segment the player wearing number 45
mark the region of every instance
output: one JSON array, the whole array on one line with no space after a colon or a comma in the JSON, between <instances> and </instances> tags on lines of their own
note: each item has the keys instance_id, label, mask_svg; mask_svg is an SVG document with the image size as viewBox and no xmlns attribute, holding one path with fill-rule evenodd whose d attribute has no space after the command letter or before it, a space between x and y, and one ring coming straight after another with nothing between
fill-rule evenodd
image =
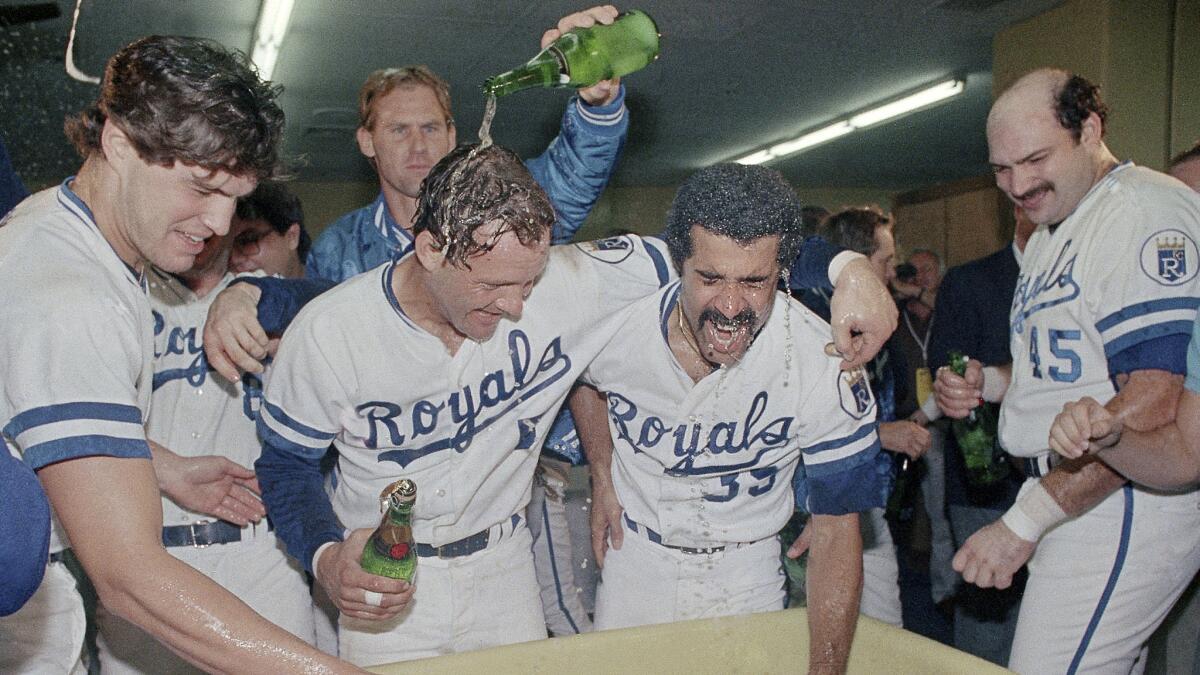
<instances>
[{"instance_id":1,"label":"player wearing number 45","mask_svg":"<svg viewBox=\"0 0 1200 675\"><path fill-rule=\"evenodd\" d=\"M1051 424L1063 403L1088 395L1122 418L1127 428L1146 431L1173 421L1185 371L1185 355L1200 293L1195 236L1200 219L1200 199L1177 181L1153 171L1117 161L1104 144L1106 109L1095 86L1080 77L1056 70L1038 70L1019 79L992 107L987 126L990 158L999 187L1038 225L1027 246L1011 309L1011 373L970 364L964 380L941 368L936 386L939 405L950 416L963 416L982 397L1002 400L999 441L1020 461L1028 477L1012 509L968 539L954 561L968 582L1005 588L1020 565L1029 560L1029 575L1008 667L1020 672L1140 672L1144 644L1200 566L1200 492L1165 494L1134 486L1093 455L1059 462L1048 443Z\"/></svg>"},{"instance_id":2,"label":"player wearing number 45","mask_svg":"<svg viewBox=\"0 0 1200 675\"><path fill-rule=\"evenodd\" d=\"M800 239L801 211L797 196L777 172L761 167L723 163L697 172L680 188L669 215L665 238L680 279L610 319L613 337L582 377L607 395L607 425L602 403L577 420L593 476L593 544L603 569L594 618L598 629L782 609L786 599L777 534L794 510L793 479L802 460L807 476L807 510L813 513L809 593L812 671L844 671L857 614L862 580L862 547L857 513L883 505L874 460L879 451L874 401L862 370L844 371L824 347L831 341L831 326L777 288L781 270L788 270Z\"/></svg>"}]
</instances>

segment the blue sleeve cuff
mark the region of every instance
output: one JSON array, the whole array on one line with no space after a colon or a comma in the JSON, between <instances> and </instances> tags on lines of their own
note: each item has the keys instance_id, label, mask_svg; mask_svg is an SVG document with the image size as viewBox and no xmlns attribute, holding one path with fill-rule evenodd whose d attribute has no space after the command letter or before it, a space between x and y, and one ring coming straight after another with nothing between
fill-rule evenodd
<instances>
[{"instance_id":1,"label":"blue sleeve cuff","mask_svg":"<svg viewBox=\"0 0 1200 675\"><path fill-rule=\"evenodd\" d=\"M334 282L323 279L284 279L272 277L247 277L238 279L233 283L246 283L258 287L262 294L258 304L258 321L269 335L281 335L301 309L310 301L322 293L335 286Z\"/></svg>"},{"instance_id":2,"label":"blue sleeve cuff","mask_svg":"<svg viewBox=\"0 0 1200 675\"><path fill-rule=\"evenodd\" d=\"M571 105L575 107L580 119L587 125L590 134L613 137L622 136L626 133L628 125L628 114L624 105L625 97L625 87L622 83L617 96L612 102L597 106L592 106L577 96L573 97Z\"/></svg>"},{"instance_id":3,"label":"blue sleeve cuff","mask_svg":"<svg viewBox=\"0 0 1200 675\"><path fill-rule=\"evenodd\" d=\"M819 236L811 236L804 239L801 245L800 250L790 270L789 283L789 288L794 290L812 288L818 288L830 291L834 290L829 278L829 267L834 258L845 249L835 246Z\"/></svg>"},{"instance_id":4,"label":"blue sleeve cuff","mask_svg":"<svg viewBox=\"0 0 1200 675\"><path fill-rule=\"evenodd\" d=\"M1138 370L1162 370L1175 374L1186 375L1186 354L1191 335L1178 333L1151 339L1131 346L1111 356L1108 360L1109 376L1128 373Z\"/></svg>"},{"instance_id":5,"label":"blue sleeve cuff","mask_svg":"<svg viewBox=\"0 0 1200 675\"><path fill-rule=\"evenodd\" d=\"M288 553L299 560L307 571L313 574L312 563L313 557L319 547L326 543L343 541L344 529L337 519L328 497L324 491L324 483L320 468L322 457L306 457L291 453L275 446L270 439L265 439L261 457L255 462L255 469L262 492L263 501L278 537L285 543Z\"/></svg>"},{"instance_id":6,"label":"blue sleeve cuff","mask_svg":"<svg viewBox=\"0 0 1200 675\"><path fill-rule=\"evenodd\" d=\"M850 513L858 513L881 507L886 503L886 476L881 472L878 460L879 446L877 441L871 449L862 453L863 461L846 470L815 477L806 475L807 491L807 503L802 505L808 513L825 515L842 515Z\"/></svg>"}]
</instances>

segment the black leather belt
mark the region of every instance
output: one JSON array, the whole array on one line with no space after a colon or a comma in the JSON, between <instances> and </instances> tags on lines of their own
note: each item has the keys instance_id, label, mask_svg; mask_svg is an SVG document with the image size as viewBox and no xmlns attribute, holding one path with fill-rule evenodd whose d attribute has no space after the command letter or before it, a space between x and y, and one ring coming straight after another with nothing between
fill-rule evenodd
<instances>
[{"instance_id":1,"label":"black leather belt","mask_svg":"<svg viewBox=\"0 0 1200 675\"><path fill-rule=\"evenodd\" d=\"M202 548L218 544L237 542L242 540L242 528L226 521L202 521L186 525L162 527L162 542L165 547L177 547L188 546L198 548ZM273 529L272 525L268 522L267 529Z\"/></svg>"},{"instance_id":2,"label":"black leather belt","mask_svg":"<svg viewBox=\"0 0 1200 675\"><path fill-rule=\"evenodd\" d=\"M455 558L473 554L488 547L490 540L490 528L438 547L423 543L416 543L416 552L419 557ZM520 523L521 519L520 515L515 514L509 519L514 529Z\"/></svg>"},{"instance_id":3,"label":"black leather belt","mask_svg":"<svg viewBox=\"0 0 1200 675\"><path fill-rule=\"evenodd\" d=\"M634 532L644 531L647 537L650 541L666 548L680 551L686 554L691 554L695 555L704 554L712 554L724 551L727 547L724 545L705 548L699 548L674 545L663 542L661 535L650 528L632 521L627 515L623 514L624 519L628 527Z\"/></svg>"}]
</instances>

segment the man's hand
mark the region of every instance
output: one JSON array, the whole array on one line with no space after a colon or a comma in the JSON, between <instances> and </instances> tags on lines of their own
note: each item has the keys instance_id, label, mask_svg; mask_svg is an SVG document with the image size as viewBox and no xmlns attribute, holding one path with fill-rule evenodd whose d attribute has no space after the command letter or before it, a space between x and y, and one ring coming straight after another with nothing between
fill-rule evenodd
<instances>
[{"instance_id":1,"label":"man's hand","mask_svg":"<svg viewBox=\"0 0 1200 675\"><path fill-rule=\"evenodd\" d=\"M993 587L1003 589L1011 586L1013 575L1031 558L1037 543L1021 539L1001 521L997 520L984 527L971 536L953 558L952 564L954 569L962 574L965 581L983 588Z\"/></svg>"},{"instance_id":2,"label":"man's hand","mask_svg":"<svg viewBox=\"0 0 1200 675\"><path fill-rule=\"evenodd\" d=\"M262 291L250 283L234 283L219 293L210 307L204 329L203 340L207 360L214 369L229 381L236 382L240 377L239 370L254 373L263 373L262 361L268 356L271 342L259 322L257 316L257 305Z\"/></svg>"},{"instance_id":3,"label":"man's hand","mask_svg":"<svg viewBox=\"0 0 1200 675\"><path fill-rule=\"evenodd\" d=\"M221 456L182 457L160 445L151 442L153 466L160 491L181 507L218 518L243 527L253 522L257 523L267 514L259 495L260 491L254 472Z\"/></svg>"},{"instance_id":4,"label":"man's hand","mask_svg":"<svg viewBox=\"0 0 1200 675\"><path fill-rule=\"evenodd\" d=\"M619 14L618 10L612 5L602 5L568 15L560 19L556 27L548 30L542 36L541 45L543 49L563 34L575 28L584 28L599 24L607 25L613 23ZM603 80L592 86L579 89L577 94L589 105L598 106L610 103L618 96L620 77L607 80Z\"/></svg>"},{"instance_id":5,"label":"man's hand","mask_svg":"<svg viewBox=\"0 0 1200 675\"><path fill-rule=\"evenodd\" d=\"M881 446L888 450L905 454L914 460L918 459L926 453L931 447L931 435L928 430L912 421L904 420L905 421L885 422L879 424L879 436Z\"/></svg>"},{"instance_id":6,"label":"man's hand","mask_svg":"<svg viewBox=\"0 0 1200 675\"><path fill-rule=\"evenodd\" d=\"M360 619L379 620L394 617L408 605L414 592L414 586L404 581L368 573L361 568L359 560L373 529L363 528L353 531L348 539L343 542L333 544L323 551L318 560L315 577L325 590L328 596L343 614Z\"/></svg>"},{"instance_id":7,"label":"man's hand","mask_svg":"<svg viewBox=\"0 0 1200 675\"><path fill-rule=\"evenodd\" d=\"M934 390L938 406L947 417L962 419L966 417L972 409L978 406L982 399L983 375L982 364L974 359L969 359L964 376L959 376L948 367L944 366L938 369L934 385Z\"/></svg>"},{"instance_id":8,"label":"man's hand","mask_svg":"<svg viewBox=\"0 0 1200 675\"><path fill-rule=\"evenodd\" d=\"M866 258L857 258L847 264L839 274L830 305L834 345L843 358L841 368L848 369L863 365L875 355L896 329L898 317L898 310L885 285L877 276Z\"/></svg>"},{"instance_id":9,"label":"man's hand","mask_svg":"<svg viewBox=\"0 0 1200 675\"><path fill-rule=\"evenodd\" d=\"M597 566L603 567L606 552L610 544L612 549L619 550L623 542L623 526L622 522L623 508L619 502L611 480L596 480L593 475L592 501L590 515L592 549Z\"/></svg>"},{"instance_id":10,"label":"man's hand","mask_svg":"<svg viewBox=\"0 0 1200 675\"><path fill-rule=\"evenodd\" d=\"M1050 448L1067 458L1076 458L1088 453L1114 445L1119 441L1123 431L1123 424L1120 418L1090 397L1085 397L1077 401L1065 404L1062 411L1055 419L1050 430L1049 439Z\"/></svg>"},{"instance_id":11,"label":"man's hand","mask_svg":"<svg viewBox=\"0 0 1200 675\"><path fill-rule=\"evenodd\" d=\"M800 533L786 552L786 557L790 559L796 559L809 550L812 542L812 528L809 527L810 523L806 523Z\"/></svg>"}]
</instances>

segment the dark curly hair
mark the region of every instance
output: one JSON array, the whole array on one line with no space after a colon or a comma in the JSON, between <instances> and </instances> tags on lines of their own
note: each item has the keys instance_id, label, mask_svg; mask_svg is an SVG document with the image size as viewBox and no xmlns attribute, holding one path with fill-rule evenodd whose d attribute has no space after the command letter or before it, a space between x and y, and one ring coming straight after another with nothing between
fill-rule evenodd
<instances>
[{"instance_id":1,"label":"dark curly hair","mask_svg":"<svg viewBox=\"0 0 1200 675\"><path fill-rule=\"evenodd\" d=\"M687 179L677 192L669 212L664 237L676 268L681 270L683 264L693 253L692 227L696 226L744 244L765 236L781 236L776 260L782 268L787 268L798 251L803 231L801 202L794 191L779 172L762 166L721 163L699 170Z\"/></svg>"},{"instance_id":2,"label":"dark curly hair","mask_svg":"<svg viewBox=\"0 0 1200 675\"><path fill-rule=\"evenodd\" d=\"M1097 114L1101 122L1101 138L1107 130L1107 123L1108 108L1101 98L1099 87L1082 76L1072 74L1055 94L1054 109L1059 123L1070 132L1076 141L1080 139L1083 122L1093 113Z\"/></svg>"},{"instance_id":3,"label":"dark curly hair","mask_svg":"<svg viewBox=\"0 0 1200 675\"><path fill-rule=\"evenodd\" d=\"M491 249L503 234L513 232L522 244L530 246L548 238L556 216L548 198L514 151L494 145L480 148L478 144L462 144L443 157L430 171L421 184L412 232L414 236L427 231L451 263L469 269L468 258ZM498 220L502 223L485 242L476 239L476 230Z\"/></svg>"},{"instance_id":4,"label":"dark curly hair","mask_svg":"<svg viewBox=\"0 0 1200 675\"><path fill-rule=\"evenodd\" d=\"M301 262L305 261L311 245L311 239L304 227L303 209L300 200L281 183L273 181L264 181L259 183L252 193L238 200L235 213L239 219L250 221L261 220L267 223L273 231L281 235L285 235L293 223L299 225L299 236L297 248L297 254Z\"/></svg>"},{"instance_id":5,"label":"dark curly hair","mask_svg":"<svg viewBox=\"0 0 1200 675\"><path fill-rule=\"evenodd\" d=\"M142 160L167 167L178 161L212 170L226 170L263 179L282 175L279 147L285 117L276 100L282 88L260 80L241 52L232 52L211 41L179 36L148 36L123 47L107 61L98 99L75 117L68 118L63 128L84 159L94 152L101 152L101 133L106 120L112 120L127 134Z\"/></svg>"}]
</instances>

